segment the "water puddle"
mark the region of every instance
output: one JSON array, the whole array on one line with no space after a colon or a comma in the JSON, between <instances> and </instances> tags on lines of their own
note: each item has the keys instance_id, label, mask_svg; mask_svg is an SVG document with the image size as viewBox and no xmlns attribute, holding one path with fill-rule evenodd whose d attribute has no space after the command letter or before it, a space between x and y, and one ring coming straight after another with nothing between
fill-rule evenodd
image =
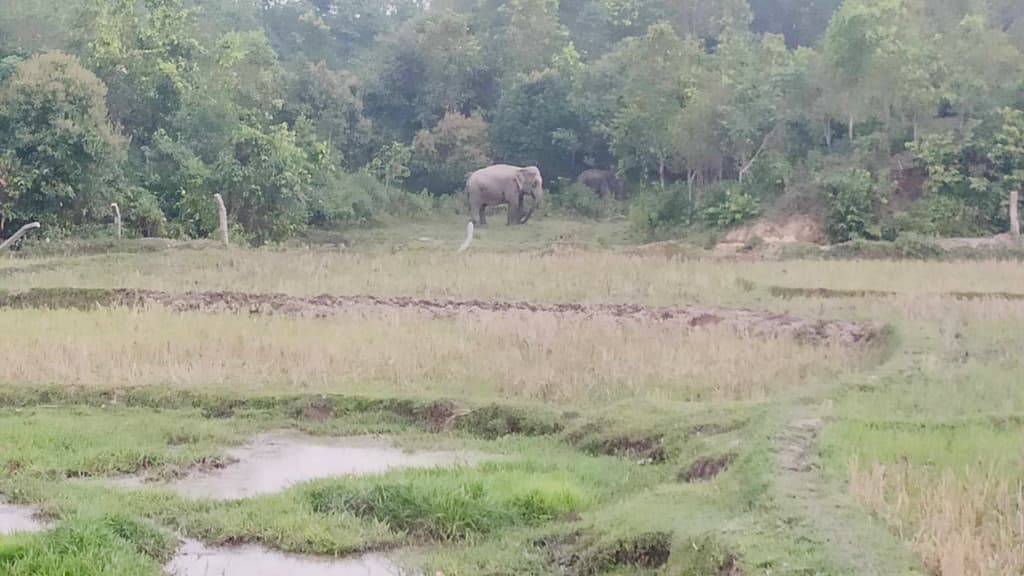
<instances>
[{"instance_id":1,"label":"water puddle","mask_svg":"<svg viewBox=\"0 0 1024 576\"><path fill-rule=\"evenodd\" d=\"M18 506L6 503L4 499L0 497L0 535L5 535L20 532L37 532L45 530L48 526L34 518L35 511L32 507Z\"/></svg>"},{"instance_id":2,"label":"water puddle","mask_svg":"<svg viewBox=\"0 0 1024 576\"><path fill-rule=\"evenodd\" d=\"M195 541L187 540L170 563L164 569L172 576L278 576L283 575L306 576L404 576L413 574L404 570L382 555L370 554L357 557L337 559L286 554L251 545L236 547L212 548Z\"/></svg>"},{"instance_id":3,"label":"water puddle","mask_svg":"<svg viewBox=\"0 0 1024 576\"><path fill-rule=\"evenodd\" d=\"M227 455L236 462L220 469L198 472L167 485L186 497L225 500L239 499L278 492L295 484L315 479L342 476L378 474L395 468L426 468L470 464L480 461L484 456L475 453L438 451L405 452L379 437L320 438L296 433L281 432L259 435L246 445L226 449ZM136 487L142 485L141 479L133 478L115 481L121 487Z\"/></svg>"}]
</instances>

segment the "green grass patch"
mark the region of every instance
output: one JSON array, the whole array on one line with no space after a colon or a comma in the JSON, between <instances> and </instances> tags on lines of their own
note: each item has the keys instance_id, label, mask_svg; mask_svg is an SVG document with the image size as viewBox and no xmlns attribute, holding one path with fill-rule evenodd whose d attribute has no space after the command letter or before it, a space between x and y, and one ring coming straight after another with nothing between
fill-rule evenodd
<instances>
[{"instance_id":1,"label":"green grass patch","mask_svg":"<svg viewBox=\"0 0 1024 576\"><path fill-rule=\"evenodd\" d=\"M104 518L71 521L54 530L36 534L0 538L0 572L7 576L62 576L77 575L100 576L121 576L129 574L136 576L157 576L161 574L162 559L167 555L172 538L157 529L123 517L112 516Z\"/></svg>"},{"instance_id":2,"label":"green grass patch","mask_svg":"<svg viewBox=\"0 0 1024 576\"><path fill-rule=\"evenodd\" d=\"M380 479L358 479L321 482L307 490L307 498L315 512L326 515L348 514L385 523L393 530L425 539L442 541L461 540L471 536L491 533L504 528L547 522L588 507L596 497L568 473L533 473L500 465L486 466L480 470L438 470L410 471Z\"/></svg>"}]
</instances>

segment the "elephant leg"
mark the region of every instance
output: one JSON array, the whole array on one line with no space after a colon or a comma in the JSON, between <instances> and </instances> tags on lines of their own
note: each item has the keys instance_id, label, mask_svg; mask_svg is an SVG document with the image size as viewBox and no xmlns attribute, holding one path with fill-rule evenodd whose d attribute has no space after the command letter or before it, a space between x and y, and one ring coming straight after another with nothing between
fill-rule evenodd
<instances>
[{"instance_id":1,"label":"elephant leg","mask_svg":"<svg viewBox=\"0 0 1024 576\"><path fill-rule=\"evenodd\" d=\"M513 225L517 223L519 218L517 207L514 203L510 202L508 205L507 222L509 226Z\"/></svg>"},{"instance_id":2,"label":"elephant leg","mask_svg":"<svg viewBox=\"0 0 1024 576\"><path fill-rule=\"evenodd\" d=\"M481 204L477 210L479 218L479 225L483 226L486 225L486 204Z\"/></svg>"}]
</instances>

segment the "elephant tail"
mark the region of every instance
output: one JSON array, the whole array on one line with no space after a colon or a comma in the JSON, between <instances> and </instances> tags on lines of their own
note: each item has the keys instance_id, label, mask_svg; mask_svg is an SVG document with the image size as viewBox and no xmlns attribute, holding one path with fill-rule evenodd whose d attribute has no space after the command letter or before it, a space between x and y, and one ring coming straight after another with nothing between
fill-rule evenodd
<instances>
[{"instance_id":1,"label":"elephant tail","mask_svg":"<svg viewBox=\"0 0 1024 576\"><path fill-rule=\"evenodd\" d=\"M467 224L466 231L466 237L464 241L460 247L458 251L460 253L468 249L473 240L474 234L474 222L470 219Z\"/></svg>"}]
</instances>

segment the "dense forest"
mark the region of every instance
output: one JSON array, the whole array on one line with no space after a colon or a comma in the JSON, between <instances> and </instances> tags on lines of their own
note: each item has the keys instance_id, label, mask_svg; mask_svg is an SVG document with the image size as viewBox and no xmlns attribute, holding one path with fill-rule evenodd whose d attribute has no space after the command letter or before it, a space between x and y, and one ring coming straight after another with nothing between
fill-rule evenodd
<instances>
[{"instance_id":1,"label":"dense forest","mask_svg":"<svg viewBox=\"0 0 1024 576\"><path fill-rule=\"evenodd\" d=\"M584 217L603 213L594 194L570 183L585 168L615 169L626 182L625 209L639 235L650 237L729 227L769 210L804 211L820 216L832 240L895 237L900 234L979 235L1006 230L1008 192L1024 185L1024 3L1019 0L49 0L0 0L0 236L25 221L40 220L50 233L84 234L109 225L112 201L119 203L132 234L203 238L218 227L212 193L222 193L237 232L256 244L282 240L311 226L336 228L463 208L459 194L468 172L494 162L540 166L554 206Z\"/></svg>"}]
</instances>

